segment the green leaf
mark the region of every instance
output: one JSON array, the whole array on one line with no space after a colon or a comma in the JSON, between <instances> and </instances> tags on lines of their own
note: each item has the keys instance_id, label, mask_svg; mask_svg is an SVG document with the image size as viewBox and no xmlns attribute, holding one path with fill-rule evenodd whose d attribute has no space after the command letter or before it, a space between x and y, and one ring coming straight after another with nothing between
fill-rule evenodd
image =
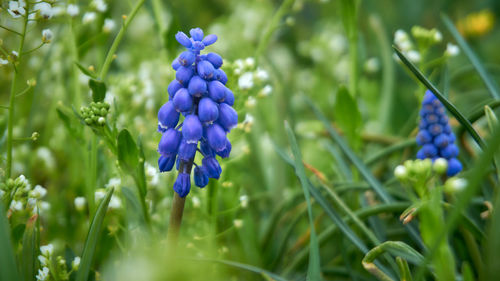
<instances>
[{"instance_id":1,"label":"green leaf","mask_svg":"<svg viewBox=\"0 0 500 281\"><path fill-rule=\"evenodd\" d=\"M420 70L401 53L397 48L393 46L393 48L401 60L409 69L416 77L421 83L425 85L428 89L434 93L434 94L454 117L462 124L479 146L484 149L484 141L480 136L475 130L470 122L449 100L445 98L437 88L424 76Z\"/></svg>"},{"instance_id":2,"label":"green leaf","mask_svg":"<svg viewBox=\"0 0 500 281\"><path fill-rule=\"evenodd\" d=\"M335 130L331 125L327 118L323 115L319 109L307 96L303 96L306 102L311 108L316 116L324 125L330 135L339 146L347 157L351 162L359 171L363 177L376 193L379 195L383 202L389 203L394 201L392 197L387 193L382 185L374 176L370 171L364 164L355 154L339 134ZM423 248L425 247L420 237L415 229L411 226L407 225L406 228L413 240L419 244Z\"/></svg>"},{"instance_id":3,"label":"green leaf","mask_svg":"<svg viewBox=\"0 0 500 281\"><path fill-rule=\"evenodd\" d=\"M410 262L414 264L418 264L422 263L424 259L422 255L415 250L404 242L396 241L386 241L369 251L362 260L362 264L365 269L375 276L380 280L389 281L394 279L388 276L383 272L374 264L374 260L379 256L385 253L389 253L397 257L401 257L401 258Z\"/></svg>"},{"instance_id":4,"label":"green leaf","mask_svg":"<svg viewBox=\"0 0 500 281\"><path fill-rule=\"evenodd\" d=\"M347 157L352 163L360 172L365 179L369 184L385 203L388 203L393 201L390 195L386 192L384 188L373 175L367 167L363 163L355 154L343 139L336 131L331 125L327 119L321 112L317 106L307 97L303 96L306 102L311 108L318 119L323 122L326 129L330 135L339 146Z\"/></svg>"},{"instance_id":5,"label":"green leaf","mask_svg":"<svg viewBox=\"0 0 500 281\"><path fill-rule=\"evenodd\" d=\"M103 221L107 211L108 205L114 190L113 188L110 188L106 195L99 205L95 214L93 218L88 232L83 251L80 265L76 277L76 281L87 281L90 270L91 265L93 261L94 254L97 244Z\"/></svg>"},{"instance_id":6,"label":"green leaf","mask_svg":"<svg viewBox=\"0 0 500 281\"><path fill-rule=\"evenodd\" d=\"M400 275L401 276L400 280L408 281L412 281L412 277L411 272L409 268L409 266L406 260L398 256L397 258L396 256L396 261L399 269Z\"/></svg>"},{"instance_id":7,"label":"green leaf","mask_svg":"<svg viewBox=\"0 0 500 281\"><path fill-rule=\"evenodd\" d=\"M9 224L5 213L5 209L2 201L0 199L0 263L0 280L20 280L18 272L14 253L11 241Z\"/></svg>"},{"instance_id":8,"label":"green leaf","mask_svg":"<svg viewBox=\"0 0 500 281\"><path fill-rule=\"evenodd\" d=\"M95 79L97 78L97 74L93 72L92 72L87 68L84 67L84 66L77 62L75 62L76 66L79 68L82 73L91 78Z\"/></svg>"},{"instance_id":9,"label":"green leaf","mask_svg":"<svg viewBox=\"0 0 500 281\"><path fill-rule=\"evenodd\" d=\"M360 134L360 130L362 123L361 115L358 108L356 101L349 93L348 89L342 85L337 92L336 101L334 107L334 113L336 122L344 132L350 144L351 143L355 150L359 149L361 143Z\"/></svg>"},{"instance_id":10,"label":"green leaf","mask_svg":"<svg viewBox=\"0 0 500 281\"><path fill-rule=\"evenodd\" d=\"M207 262L211 262L218 263L245 270L256 273L261 275L269 280L283 281L287 281L288 280L276 274L261 268L254 266L226 260L210 259L206 259L197 258L192 260ZM316 280L320 280L322 279L318 279Z\"/></svg>"},{"instance_id":11,"label":"green leaf","mask_svg":"<svg viewBox=\"0 0 500 281\"><path fill-rule=\"evenodd\" d=\"M487 120L490 133L493 133L494 128L498 125L498 120L494 112L493 111L490 107L486 105L484 109L486 118ZM498 151L494 157L495 164L497 172L497 176L500 177L500 152L499 154Z\"/></svg>"},{"instance_id":12,"label":"green leaf","mask_svg":"<svg viewBox=\"0 0 500 281\"><path fill-rule=\"evenodd\" d=\"M30 219L26 225L26 228L23 237L21 257L22 257L22 262L21 267L23 276L25 281L29 281L34 280L36 272L37 266L37 255L39 247L38 246L38 232L37 221L38 215L33 215Z\"/></svg>"},{"instance_id":13,"label":"green leaf","mask_svg":"<svg viewBox=\"0 0 500 281\"><path fill-rule=\"evenodd\" d=\"M307 276L307 280L321 280L321 267L320 262L319 247L315 229L313 214L310 197L309 188L308 189L309 184L302 161L300 150L293 132L288 123L285 120L285 126L287 133L288 137L295 160L295 172L301 183L307 205L309 219L310 233L310 251L309 264Z\"/></svg>"},{"instance_id":14,"label":"green leaf","mask_svg":"<svg viewBox=\"0 0 500 281\"><path fill-rule=\"evenodd\" d=\"M88 84L89 82L89 86L92 92L92 98L94 102L101 102L104 100L106 93L106 86L104 82L96 79L90 78Z\"/></svg>"},{"instance_id":15,"label":"green leaf","mask_svg":"<svg viewBox=\"0 0 500 281\"><path fill-rule=\"evenodd\" d=\"M494 82L488 73L478 57L469 46L465 40L461 35L452 22L448 16L442 13L441 18L445 25L457 42L478 73L488 89L492 95L496 99L500 99L500 94Z\"/></svg>"},{"instance_id":16,"label":"green leaf","mask_svg":"<svg viewBox=\"0 0 500 281\"><path fill-rule=\"evenodd\" d=\"M131 135L127 129L122 129L118 135L117 139L118 155L118 159L121 167L125 169L129 174L135 174L135 170L139 162L139 151L135 142Z\"/></svg>"}]
</instances>

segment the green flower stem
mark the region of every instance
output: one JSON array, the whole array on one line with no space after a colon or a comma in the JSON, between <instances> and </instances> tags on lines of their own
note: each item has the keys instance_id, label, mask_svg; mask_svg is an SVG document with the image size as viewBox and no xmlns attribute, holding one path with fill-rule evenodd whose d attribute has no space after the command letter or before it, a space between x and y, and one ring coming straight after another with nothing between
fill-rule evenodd
<instances>
[{"instance_id":1,"label":"green flower stem","mask_svg":"<svg viewBox=\"0 0 500 281\"><path fill-rule=\"evenodd\" d=\"M269 43L269 41L273 33L279 25L281 19L289 10L294 2L294 0L284 0L276 12L273 16L270 23L269 23L260 39L259 43L256 50L255 58L257 62L262 55Z\"/></svg>"},{"instance_id":2,"label":"green flower stem","mask_svg":"<svg viewBox=\"0 0 500 281\"><path fill-rule=\"evenodd\" d=\"M14 106L14 102L16 94L15 91L16 85L18 78L18 70L14 70L11 88L9 102L8 130L7 135L7 154L6 175L7 179L11 177L12 169L12 160L13 138L13 129L14 113L15 109ZM24 46L26 34L28 21L28 15L24 15L24 20L23 27L21 35L21 39L18 51L19 56L17 59L20 63L23 53ZM26 4L26 10L29 10L29 1Z\"/></svg>"},{"instance_id":3,"label":"green flower stem","mask_svg":"<svg viewBox=\"0 0 500 281\"><path fill-rule=\"evenodd\" d=\"M102 80L104 80L109 70L111 64L114 58L113 58L120 43L123 38L128 27L143 4L144 4L145 0L139 0L134 7L130 14L126 18L120 30L114 40L108 52L100 72L99 77Z\"/></svg>"},{"instance_id":4,"label":"green flower stem","mask_svg":"<svg viewBox=\"0 0 500 281\"><path fill-rule=\"evenodd\" d=\"M17 35L20 36L24 37L23 34L16 31L7 27L0 25L0 28L4 29Z\"/></svg>"}]
</instances>

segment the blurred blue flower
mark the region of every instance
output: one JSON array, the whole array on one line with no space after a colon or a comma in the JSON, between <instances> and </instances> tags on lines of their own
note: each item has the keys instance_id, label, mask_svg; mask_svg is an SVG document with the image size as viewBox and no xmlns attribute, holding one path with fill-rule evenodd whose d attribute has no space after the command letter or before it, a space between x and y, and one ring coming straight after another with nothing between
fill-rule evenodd
<instances>
[{"instance_id":1,"label":"blurred blue flower","mask_svg":"<svg viewBox=\"0 0 500 281\"><path fill-rule=\"evenodd\" d=\"M162 106L158 113L158 131L162 133L162 137L158 146L158 151L161 155L158 160L158 165L161 172L170 171L175 163L178 175L173 188L183 198L189 193L191 184L190 177L191 171L194 164L194 184L200 187L206 186L210 178L219 179L222 169L216 157L224 158L229 157L232 146L226 135L235 127L238 121L238 114L232 107L234 103L234 93L226 87L227 79L226 73L220 68L223 63L222 57L216 53L200 54L201 50L217 41L217 36L212 34L205 36L203 30L199 28L193 28L189 33L191 37L180 31L175 36L176 40L187 49L178 56L171 64L176 73L175 78L168 86L169 101ZM194 162L197 150L202 156L202 164L198 165ZM180 120L181 113L185 119Z\"/></svg>"},{"instance_id":2,"label":"blurred blue flower","mask_svg":"<svg viewBox=\"0 0 500 281\"><path fill-rule=\"evenodd\" d=\"M420 130L416 138L417 144L421 146L421 148L417 153L417 158L422 159L429 158L433 160L433 161L438 158L445 158L448 162L447 176L453 176L462 170L462 165L456 157L458 156L458 147L454 144L455 140L455 136L451 129L451 127L448 123L449 119L446 115L444 106L442 104L434 95L431 91L427 90L425 94L420 112L421 119L419 126Z\"/></svg>"}]
</instances>

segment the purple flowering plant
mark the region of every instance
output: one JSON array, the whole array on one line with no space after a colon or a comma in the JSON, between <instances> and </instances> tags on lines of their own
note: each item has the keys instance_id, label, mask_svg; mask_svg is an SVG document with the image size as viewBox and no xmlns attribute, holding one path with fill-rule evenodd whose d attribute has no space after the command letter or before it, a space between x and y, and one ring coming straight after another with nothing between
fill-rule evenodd
<instances>
[{"instance_id":1,"label":"purple flowering plant","mask_svg":"<svg viewBox=\"0 0 500 281\"><path fill-rule=\"evenodd\" d=\"M222 171L221 167L216 157L227 158L231 151L232 146L226 135L238 124L238 114L232 107L235 99L233 93L226 85L228 79L226 74L221 68L223 61L221 56L213 52L201 54L202 50L216 42L217 36L213 34L205 36L203 30L199 28L192 28L189 33L191 37L182 32L178 32L175 37L178 42L187 49L172 62L172 66L176 73L175 78L167 88L169 99L160 109L158 113L158 130L162 135L158 148L159 157L158 165L161 172L171 171L175 164L178 174L173 189L180 197L184 197L189 193L191 186L191 172L194 165L194 184L201 188L208 184L209 178L218 179ZM195 156L198 151L203 158L200 164L195 163Z\"/></svg>"}]
</instances>

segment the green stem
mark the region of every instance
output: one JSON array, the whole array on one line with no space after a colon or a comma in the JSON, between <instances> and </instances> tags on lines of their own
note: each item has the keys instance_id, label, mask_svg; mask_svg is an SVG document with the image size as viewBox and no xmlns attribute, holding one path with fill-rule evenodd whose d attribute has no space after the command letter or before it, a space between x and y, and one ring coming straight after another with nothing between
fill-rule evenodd
<instances>
[{"instance_id":1,"label":"green stem","mask_svg":"<svg viewBox=\"0 0 500 281\"><path fill-rule=\"evenodd\" d=\"M176 247L181 224L185 202L185 197L181 198L175 191L173 200L171 213L167 236L167 242L169 246L169 251L173 251Z\"/></svg>"},{"instance_id":2,"label":"green stem","mask_svg":"<svg viewBox=\"0 0 500 281\"><path fill-rule=\"evenodd\" d=\"M47 43L43 42L42 43L33 49L30 50L23 53L22 55L26 55L31 53L39 49L44 45Z\"/></svg>"},{"instance_id":3,"label":"green stem","mask_svg":"<svg viewBox=\"0 0 500 281\"><path fill-rule=\"evenodd\" d=\"M89 215L93 214L95 208L94 195L97 179L97 155L98 151L97 146L97 136L94 134L92 134L90 142L89 161L89 166L88 170L89 174L87 178L87 199L89 207Z\"/></svg>"},{"instance_id":4,"label":"green stem","mask_svg":"<svg viewBox=\"0 0 500 281\"><path fill-rule=\"evenodd\" d=\"M273 16L270 23L266 28L260 40L256 50L255 57L256 61L258 61L264 51L269 43L270 38L274 31L279 25L281 19L287 12L294 2L294 0L284 0L276 12Z\"/></svg>"},{"instance_id":5,"label":"green stem","mask_svg":"<svg viewBox=\"0 0 500 281\"><path fill-rule=\"evenodd\" d=\"M102 67L99 76L103 81L106 77L110 67L111 63L114 59L113 57L129 25L135 16L142 5L144 4L145 0L139 0L136 4L131 12L127 17L125 21L117 35L114 40L108 52Z\"/></svg>"},{"instance_id":6,"label":"green stem","mask_svg":"<svg viewBox=\"0 0 500 281\"><path fill-rule=\"evenodd\" d=\"M14 111L15 89L16 84L18 79L18 72L14 70L13 77L11 87L9 102L8 132L7 137L7 156L6 177L9 178L11 177L12 169L12 159L13 137L13 129ZM29 16L25 15L24 20L23 27L21 35L21 39L18 51L19 56L17 61L20 62L22 56L25 40L27 28L28 21L28 17ZM26 5L26 10L29 10L29 1Z\"/></svg>"},{"instance_id":7,"label":"green stem","mask_svg":"<svg viewBox=\"0 0 500 281\"><path fill-rule=\"evenodd\" d=\"M7 27L0 25L0 28L4 29L17 35L24 37L23 34L16 31Z\"/></svg>"}]
</instances>

